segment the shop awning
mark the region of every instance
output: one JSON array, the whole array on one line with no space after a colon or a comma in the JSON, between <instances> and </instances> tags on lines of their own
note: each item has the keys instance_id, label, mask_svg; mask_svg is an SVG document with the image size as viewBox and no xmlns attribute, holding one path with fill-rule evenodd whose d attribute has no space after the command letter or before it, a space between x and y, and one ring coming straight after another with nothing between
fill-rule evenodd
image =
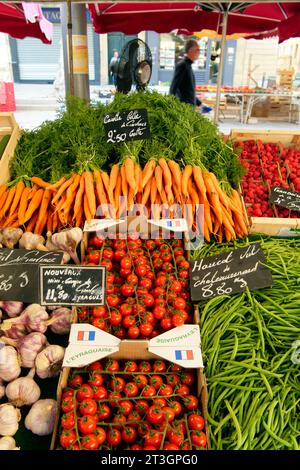
<instances>
[{"instance_id":1,"label":"shop awning","mask_svg":"<svg viewBox=\"0 0 300 470\"><path fill-rule=\"evenodd\" d=\"M0 2L0 32L6 33L15 38L22 39L26 37L34 37L39 39L45 43L51 43L53 26L43 15L40 5L36 3L20 3L16 4L3 2Z\"/></svg>"},{"instance_id":2,"label":"shop awning","mask_svg":"<svg viewBox=\"0 0 300 470\"><path fill-rule=\"evenodd\" d=\"M175 30L200 31L204 29L222 33L222 15L225 10L222 2L217 3L201 2L143 2L121 3L117 2L105 2L90 4L89 8L91 12L94 28L97 33L106 33L119 31L128 34L136 34L145 30L152 30L162 34ZM294 16L300 14L300 3L266 3L250 4L246 2L241 2L237 4L233 2L229 10L227 33L229 35L238 33L250 35L263 34L275 35L279 34L279 25ZM298 31L300 36L300 25Z\"/></svg>"}]
</instances>

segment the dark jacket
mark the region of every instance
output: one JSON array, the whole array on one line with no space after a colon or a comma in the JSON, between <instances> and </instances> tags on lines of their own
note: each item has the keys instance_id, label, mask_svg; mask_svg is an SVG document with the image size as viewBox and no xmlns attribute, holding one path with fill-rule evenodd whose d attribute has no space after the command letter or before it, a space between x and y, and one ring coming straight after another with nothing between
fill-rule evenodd
<instances>
[{"instance_id":1,"label":"dark jacket","mask_svg":"<svg viewBox=\"0 0 300 470\"><path fill-rule=\"evenodd\" d=\"M180 101L190 104L194 106L200 106L201 102L196 96L195 89L195 77L192 68L192 61L186 57L183 61L179 62L176 66L172 82L170 88L170 94L177 96Z\"/></svg>"}]
</instances>

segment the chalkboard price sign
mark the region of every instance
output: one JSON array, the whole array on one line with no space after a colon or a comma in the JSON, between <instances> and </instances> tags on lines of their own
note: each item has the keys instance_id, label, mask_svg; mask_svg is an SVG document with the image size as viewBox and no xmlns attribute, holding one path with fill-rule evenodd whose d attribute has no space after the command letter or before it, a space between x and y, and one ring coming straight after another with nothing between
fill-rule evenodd
<instances>
[{"instance_id":1,"label":"chalkboard price sign","mask_svg":"<svg viewBox=\"0 0 300 470\"><path fill-rule=\"evenodd\" d=\"M85 266L40 266L40 281L41 305L75 305L79 306L90 305L103 305L105 297L105 267L99 266L95 267Z\"/></svg>"},{"instance_id":2,"label":"chalkboard price sign","mask_svg":"<svg viewBox=\"0 0 300 470\"><path fill-rule=\"evenodd\" d=\"M280 187L274 186L271 189L270 197L269 199L271 204L275 204L281 206L290 210L300 211L300 193L298 192L294 192Z\"/></svg>"},{"instance_id":3,"label":"chalkboard price sign","mask_svg":"<svg viewBox=\"0 0 300 470\"><path fill-rule=\"evenodd\" d=\"M106 135L107 143L120 143L133 140L142 140L150 138L150 128L148 118L148 114L146 109L135 109L114 113L106 114L103 119Z\"/></svg>"},{"instance_id":4,"label":"chalkboard price sign","mask_svg":"<svg viewBox=\"0 0 300 470\"><path fill-rule=\"evenodd\" d=\"M270 270L264 265L266 262L264 254L259 244L254 244L247 247L228 252L225 252L218 255L199 259L190 263L190 275L191 295L192 301L199 301L222 295L230 295L239 292L243 292L247 287L251 290L272 286L272 276Z\"/></svg>"},{"instance_id":5,"label":"chalkboard price sign","mask_svg":"<svg viewBox=\"0 0 300 470\"><path fill-rule=\"evenodd\" d=\"M38 267L32 264L24 265L13 264L7 265L0 266L0 300L12 300L29 303L39 303L39 274Z\"/></svg>"},{"instance_id":6,"label":"chalkboard price sign","mask_svg":"<svg viewBox=\"0 0 300 470\"><path fill-rule=\"evenodd\" d=\"M63 252L56 252L35 250L15 249L9 249L5 248L0 250L0 265L23 264L23 265L32 264L36 265L41 264L57 264L61 263L63 256ZM1 272L1 266L0 269Z\"/></svg>"}]
</instances>

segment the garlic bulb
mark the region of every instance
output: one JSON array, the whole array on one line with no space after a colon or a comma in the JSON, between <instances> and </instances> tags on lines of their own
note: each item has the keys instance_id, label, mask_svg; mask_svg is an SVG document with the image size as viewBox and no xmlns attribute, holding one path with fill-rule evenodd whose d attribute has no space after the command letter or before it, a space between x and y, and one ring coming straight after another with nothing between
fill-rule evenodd
<instances>
[{"instance_id":1,"label":"garlic bulb","mask_svg":"<svg viewBox=\"0 0 300 470\"><path fill-rule=\"evenodd\" d=\"M32 332L25 337L18 341L18 348L21 358L21 363L22 367L26 367L30 368L34 367L37 354L44 348L47 342L47 338L44 334L37 332Z\"/></svg>"},{"instance_id":2,"label":"garlic bulb","mask_svg":"<svg viewBox=\"0 0 300 470\"><path fill-rule=\"evenodd\" d=\"M37 355L35 362L36 371L37 375L41 378L45 378L57 376L59 374L64 356L64 348L58 345L49 345Z\"/></svg>"},{"instance_id":3,"label":"garlic bulb","mask_svg":"<svg viewBox=\"0 0 300 470\"><path fill-rule=\"evenodd\" d=\"M5 394L5 386L2 380L0 378L0 400L2 399Z\"/></svg>"},{"instance_id":4,"label":"garlic bulb","mask_svg":"<svg viewBox=\"0 0 300 470\"><path fill-rule=\"evenodd\" d=\"M33 368L26 377L21 377L9 383L6 388L6 395L9 401L14 405L18 407L25 405L31 405L36 402L39 398L41 392L39 387L33 379L35 373L35 369Z\"/></svg>"},{"instance_id":5,"label":"garlic bulb","mask_svg":"<svg viewBox=\"0 0 300 470\"><path fill-rule=\"evenodd\" d=\"M23 302L13 301L4 301L2 307L3 309L9 317L13 318L18 316L22 313L23 309Z\"/></svg>"},{"instance_id":6,"label":"garlic bulb","mask_svg":"<svg viewBox=\"0 0 300 470\"><path fill-rule=\"evenodd\" d=\"M5 330L5 335L9 338L13 339L17 339L24 338L27 334L28 332L25 325L21 324L14 324L14 323L9 327L10 328ZM0 330L2 326L3 325L0 325Z\"/></svg>"},{"instance_id":7,"label":"garlic bulb","mask_svg":"<svg viewBox=\"0 0 300 470\"><path fill-rule=\"evenodd\" d=\"M19 356L17 352L14 347L10 346L2 346L0 349L0 378L5 381L9 382L15 379L19 376L21 372ZM0 346L4 344L0 343ZM4 434L1 431L0 434Z\"/></svg>"},{"instance_id":8,"label":"garlic bulb","mask_svg":"<svg viewBox=\"0 0 300 470\"><path fill-rule=\"evenodd\" d=\"M43 399L36 402L32 407L25 419L25 427L30 430L35 434L42 436L51 434L53 430L55 422L57 410L57 401L50 399Z\"/></svg>"},{"instance_id":9,"label":"garlic bulb","mask_svg":"<svg viewBox=\"0 0 300 470\"><path fill-rule=\"evenodd\" d=\"M13 436L17 431L19 426L18 423L21 418L21 414L19 410L15 408L12 404L5 403L5 404L0 405L0 435L7 436Z\"/></svg>"},{"instance_id":10,"label":"garlic bulb","mask_svg":"<svg viewBox=\"0 0 300 470\"><path fill-rule=\"evenodd\" d=\"M14 438L10 436L5 436L1 438L0 439L0 451L3 450L18 450L20 449L16 447L16 443Z\"/></svg>"},{"instance_id":11,"label":"garlic bulb","mask_svg":"<svg viewBox=\"0 0 300 470\"><path fill-rule=\"evenodd\" d=\"M48 251L46 247L44 246L45 240L43 236L29 232L24 232L19 242L19 247L22 248L29 250L35 250Z\"/></svg>"},{"instance_id":12,"label":"garlic bulb","mask_svg":"<svg viewBox=\"0 0 300 470\"><path fill-rule=\"evenodd\" d=\"M61 335L69 333L70 331L73 316L72 314L72 310L68 308L64 307L63 307L55 309L50 317L55 321L51 324L50 328L52 332Z\"/></svg>"},{"instance_id":13,"label":"garlic bulb","mask_svg":"<svg viewBox=\"0 0 300 470\"><path fill-rule=\"evenodd\" d=\"M10 227L2 229L2 245L10 249L13 249L20 239L23 233L22 229L16 228L8 228Z\"/></svg>"}]
</instances>

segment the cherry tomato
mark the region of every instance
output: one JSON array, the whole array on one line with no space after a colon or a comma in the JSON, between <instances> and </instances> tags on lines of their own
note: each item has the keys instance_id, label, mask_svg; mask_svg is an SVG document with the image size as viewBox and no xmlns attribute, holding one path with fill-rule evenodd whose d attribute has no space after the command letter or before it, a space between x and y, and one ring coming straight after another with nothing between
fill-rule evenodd
<instances>
[{"instance_id":1,"label":"cherry tomato","mask_svg":"<svg viewBox=\"0 0 300 470\"><path fill-rule=\"evenodd\" d=\"M105 330L107 326L106 322L107 321L103 319L105 318L93 318L92 323L93 326L102 330Z\"/></svg>"},{"instance_id":2,"label":"cherry tomato","mask_svg":"<svg viewBox=\"0 0 300 470\"><path fill-rule=\"evenodd\" d=\"M84 416L82 416L78 421L78 429L82 434L86 435L94 432L96 428L96 420L94 416L86 415Z\"/></svg>"},{"instance_id":3,"label":"cherry tomato","mask_svg":"<svg viewBox=\"0 0 300 470\"><path fill-rule=\"evenodd\" d=\"M102 261L98 264L105 267L106 267L107 271L111 271L113 267L113 265L111 261L107 259L102 259Z\"/></svg>"},{"instance_id":4,"label":"cherry tomato","mask_svg":"<svg viewBox=\"0 0 300 470\"><path fill-rule=\"evenodd\" d=\"M97 361L93 363L88 366L87 369L90 371L95 371L99 372L99 371L103 370L103 368L102 364L98 361Z\"/></svg>"},{"instance_id":5,"label":"cherry tomato","mask_svg":"<svg viewBox=\"0 0 300 470\"><path fill-rule=\"evenodd\" d=\"M83 322L84 322L88 321L89 317L89 313L87 309L81 309L80 311L79 309L78 315L78 319Z\"/></svg>"},{"instance_id":6,"label":"cherry tomato","mask_svg":"<svg viewBox=\"0 0 300 470\"><path fill-rule=\"evenodd\" d=\"M151 431L145 436L144 441L144 448L149 446L153 446L155 449L159 449L162 443L162 439L163 439L162 433L155 431Z\"/></svg>"},{"instance_id":7,"label":"cherry tomato","mask_svg":"<svg viewBox=\"0 0 300 470\"><path fill-rule=\"evenodd\" d=\"M122 438L125 443L130 443L128 444L135 442L137 436L137 432L133 426L125 426L123 430L122 431Z\"/></svg>"},{"instance_id":8,"label":"cherry tomato","mask_svg":"<svg viewBox=\"0 0 300 470\"><path fill-rule=\"evenodd\" d=\"M143 389L148 383L148 378L145 376L147 375L139 374L134 377L134 381L139 389Z\"/></svg>"},{"instance_id":9,"label":"cherry tomato","mask_svg":"<svg viewBox=\"0 0 300 470\"><path fill-rule=\"evenodd\" d=\"M170 368L170 371L173 372L178 372L182 370L182 367L180 365L176 364L172 364Z\"/></svg>"},{"instance_id":10,"label":"cherry tomato","mask_svg":"<svg viewBox=\"0 0 300 470\"><path fill-rule=\"evenodd\" d=\"M97 439L99 445L101 445L105 442L106 438L106 434L105 430L101 427L96 427L96 431L95 429L94 433Z\"/></svg>"},{"instance_id":11,"label":"cherry tomato","mask_svg":"<svg viewBox=\"0 0 300 470\"><path fill-rule=\"evenodd\" d=\"M165 417L164 416L165 421L167 419L169 424L171 422L175 419L175 414L174 409L169 406L166 406L162 408L162 412L163 410Z\"/></svg>"},{"instance_id":12,"label":"cherry tomato","mask_svg":"<svg viewBox=\"0 0 300 470\"><path fill-rule=\"evenodd\" d=\"M182 279L188 279L189 277L189 271L187 270L181 270L179 273L179 277Z\"/></svg>"},{"instance_id":13,"label":"cherry tomato","mask_svg":"<svg viewBox=\"0 0 300 470\"><path fill-rule=\"evenodd\" d=\"M83 379L81 375L77 374L75 374L69 381L68 383L70 387L74 388L78 388L82 385L83 381Z\"/></svg>"},{"instance_id":14,"label":"cherry tomato","mask_svg":"<svg viewBox=\"0 0 300 470\"><path fill-rule=\"evenodd\" d=\"M115 288L114 284L110 283L106 283L106 294L109 295L114 293L115 292Z\"/></svg>"},{"instance_id":15,"label":"cherry tomato","mask_svg":"<svg viewBox=\"0 0 300 470\"><path fill-rule=\"evenodd\" d=\"M160 407L151 406L148 411L146 415L146 417L147 421L153 424L157 424L162 422L165 418L165 414L164 413Z\"/></svg>"},{"instance_id":16,"label":"cherry tomato","mask_svg":"<svg viewBox=\"0 0 300 470\"><path fill-rule=\"evenodd\" d=\"M149 423L145 422L141 422L138 426L138 435L142 437L146 436L150 431L151 429L151 425Z\"/></svg>"},{"instance_id":17,"label":"cherry tomato","mask_svg":"<svg viewBox=\"0 0 300 470\"><path fill-rule=\"evenodd\" d=\"M170 288L169 287L170 291L177 293L180 293L182 289L182 285L181 285L180 281L173 281L173 283L171 283Z\"/></svg>"},{"instance_id":18,"label":"cherry tomato","mask_svg":"<svg viewBox=\"0 0 300 470\"><path fill-rule=\"evenodd\" d=\"M196 397L192 395L186 395L184 398L184 404L187 410L193 410L197 409L198 405L198 401L197 397Z\"/></svg>"},{"instance_id":19,"label":"cherry tomato","mask_svg":"<svg viewBox=\"0 0 300 470\"><path fill-rule=\"evenodd\" d=\"M126 338L126 330L120 326L118 325L119 326L115 326L114 329L113 334L117 337L122 340Z\"/></svg>"},{"instance_id":20,"label":"cherry tomato","mask_svg":"<svg viewBox=\"0 0 300 470\"><path fill-rule=\"evenodd\" d=\"M166 317L162 319L160 323L163 330L165 331L170 330L173 326L171 318L167 317Z\"/></svg>"},{"instance_id":21,"label":"cherry tomato","mask_svg":"<svg viewBox=\"0 0 300 470\"><path fill-rule=\"evenodd\" d=\"M183 396L186 396L190 394L190 391L188 386L186 385L181 385L181 386L175 389L176 390L176 394Z\"/></svg>"},{"instance_id":22,"label":"cherry tomato","mask_svg":"<svg viewBox=\"0 0 300 470\"><path fill-rule=\"evenodd\" d=\"M131 260L129 256L125 256L125 258L124 256L120 263L121 267L122 268L126 270L131 269L132 265L132 264Z\"/></svg>"},{"instance_id":23,"label":"cherry tomato","mask_svg":"<svg viewBox=\"0 0 300 470\"><path fill-rule=\"evenodd\" d=\"M204 432L200 431L195 431L190 434L191 441L194 446L199 447L205 447L207 443L206 435Z\"/></svg>"},{"instance_id":24,"label":"cherry tomato","mask_svg":"<svg viewBox=\"0 0 300 470\"><path fill-rule=\"evenodd\" d=\"M133 397L137 396L138 392L138 387L136 383L132 382L128 382L125 386L124 388L124 392L125 396L129 397Z\"/></svg>"},{"instance_id":25,"label":"cherry tomato","mask_svg":"<svg viewBox=\"0 0 300 470\"><path fill-rule=\"evenodd\" d=\"M163 450L180 450L180 447L178 445L167 442L164 445Z\"/></svg>"},{"instance_id":26,"label":"cherry tomato","mask_svg":"<svg viewBox=\"0 0 300 470\"><path fill-rule=\"evenodd\" d=\"M106 404L101 404L99 407L98 416L100 421L102 421L106 419L110 416L110 410L109 406L105 405Z\"/></svg>"},{"instance_id":27,"label":"cherry tomato","mask_svg":"<svg viewBox=\"0 0 300 470\"><path fill-rule=\"evenodd\" d=\"M123 284L120 289L121 290L121 294L125 297L131 297L134 293L134 286L133 286L129 284Z\"/></svg>"},{"instance_id":28,"label":"cherry tomato","mask_svg":"<svg viewBox=\"0 0 300 470\"><path fill-rule=\"evenodd\" d=\"M132 361L127 361L125 364L124 368L124 372L136 372L140 369L139 368L136 362Z\"/></svg>"},{"instance_id":29,"label":"cherry tomato","mask_svg":"<svg viewBox=\"0 0 300 470\"><path fill-rule=\"evenodd\" d=\"M157 306L153 309L153 314L155 318L160 320L165 316L166 312L166 308L165 307L161 307Z\"/></svg>"},{"instance_id":30,"label":"cherry tomato","mask_svg":"<svg viewBox=\"0 0 300 470\"><path fill-rule=\"evenodd\" d=\"M94 235L89 241L89 243L90 245L95 247L98 248L102 247L104 242L103 238L101 238L96 235Z\"/></svg>"},{"instance_id":31,"label":"cherry tomato","mask_svg":"<svg viewBox=\"0 0 300 470\"><path fill-rule=\"evenodd\" d=\"M175 309L184 310L186 306L186 302L183 298L179 297L177 297L173 303L173 305Z\"/></svg>"},{"instance_id":32,"label":"cherry tomato","mask_svg":"<svg viewBox=\"0 0 300 470\"><path fill-rule=\"evenodd\" d=\"M155 275L153 271L149 270L148 272L147 270L146 276L147 278L153 281L155 277Z\"/></svg>"},{"instance_id":33,"label":"cherry tomato","mask_svg":"<svg viewBox=\"0 0 300 470\"><path fill-rule=\"evenodd\" d=\"M96 413L97 409L97 404L94 399L89 398L85 398L87 399L82 400L79 407L80 413L83 415L93 415Z\"/></svg>"},{"instance_id":34,"label":"cherry tomato","mask_svg":"<svg viewBox=\"0 0 300 470\"><path fill-rule=\"evenodd\" d=\"M131 450L143 450L142 446L138 444L135 444L131 446L130 449Z\"/></svg>"},{"instance_id":35,"label":"cherry tomato","mask_svg":"<svg viewBox=\"0 0 300 470\"><path fill-rule=\"evenodd\" d=\"M121 250L126 248L126 242L123 240L122 240L119 239L114 241L114 247L116 250L120 250L121 248Z\"/></svg>"},{"instance_id":36,"label":"cherry tomato","mask_svg":"<svg viewBox=\"0 0 300 470\"><path fill-rule=\"evenodd\" d=\"M88 384L93 387L94 386L98 387L102 385L103 383L103 377L100 373L92 372L89 376Z\"/></svg>"},{"instance_id":37,"label":"cherry tomato","mask_svg":"<svg viewBox=\"0 0 300 470\"><path fill-rule=\"evenodd\" d=\"M99 264L100 258L100 252L98 251L94 251L94 250L90 252L87 257L89 262L96 264Z\"/></svg>"},{"instance_id":38,"label":"cherry tomato","mask_svg":"<svg viewBox=\"0 0 300 470\"><path fill-rule=\"evenodd\" d=\"M143 361L139 364L138 369L141 372L147 373L151 372L152 369L151 364L151 363L147 361Z\"/></svg>"},{"instance_id":39,"label":"cherry tomato","mask_svg":"<svg viewBox=\"0 0 300 470\"><path fill-rule=\"evenodd\" d=\"M166 406L167 406L167 402L166 399L165 399L161 397L156 397L158 398L153 399L153 406L162 408Z\"/></svg>"},{"instance_id":40,"label":"cherry tomato","mask_svg":"<svg viewBox=\"0 0 300 470\"><path fill-rule=\"evenodd\" d=\"M62 415L61 420L61 425L63 429L69 430L75 427L75 417L73 412L72 411Z\"/></svg>"},{"instance_id":41,"label":"cherry tomato","mask_svg":"<svg viewBox=\"0 0 300 470\"><path fill-rule=\"evenodd\" d=\"M111 372L115 372L119 371L119 364L117 360L109 359L106 364L106 370Z\"/></svg>"},{"instance_id":42,"label":"cherry tomato","mask_svg":"<svg viewBox=\"0 0 300 470\"><path fill-rule=\"evenodd\" d=\"M139 337L140 333L140 331L139 327L135 326L130 326L132 327L129 327L127 332L128 336L128 338L133 339L135 339Z\"/></svg>"},{"instance_id":43,"label":"cherry tomato","mask_svg":"<svg viewBox=\"0 0 300 470\"><path fill-rule=\"evenodd\" d=\"M120 275L122 278L126 278L130 275L131 271L131 269L127 269L121 268L120 271Z\"/></svg>"},{"instance_id":44,"label":"cherry tomato","mask_svg":"<svg viewBox=\"0 0 300 470\"><path fill-rule=\"evenodd\" d=\"M134 326L136 324L136 320L135 316L131 315L127 315L123 317L122 324L125 328L129 328Z\"/></svg>"},{"instance_id":45,"label":"cherry tomato","mask_svg":"<svg viewBox=\"0 0 300 470\"><path fill-rule=\"evenodd\" d=\"M92 313L93 317L98 318L106 318L107 316L107 308L104 306L100 306L96 307L93 307L92 309Z\"/></svg>"},{"instance_id":46,"label":"cherry tomato","mask_svg":"<svg viewBox=\"0 0 300 470\"><path fill-rule=\"evenodd\" d=\"M144 278L139 281L139 285L142 287L144 287L148 290L150 290L152 287L152 281L148 278Z\"/></svg>"},{"instance_id":47,"label":"cherry tomato","mask_svg":"<svg viewBox=\"0 0 300 470\"><path fill-rule=\"evenodd\" d=\"M195 379L194 380L194 376L193 372L190 372L185 370L182 375L181 379L182 383L189 386L193 384Z\"/></svg>"},{"instance_id":48,"label":"cherry tomato","mask_svg":"<svg viewBox=\"0 0 300 470\"><path fill-rule=\"evenodd\" d=\"M182 326L185 322L185 321L184 317L180 314L174 314L172 317L171 321L173 326L176 327Z\"/></svg>"},{"instance_id":49,"label":"cherry tomato","mask_svg":"<svg viewBox=\"0 0 300 470\"><path fill-rule=\"evenodd\" d=\"M156 395L157 392L156 391L155 387L151 385L146 385L141 394L141 396L147 397L151 397Z\"/></svg>"},{"instance_id":50,"label":"cherry tomato","mask_svg":"<svg viewBox=\"0 0 300 470\"><path fill-rule=\"evenodd\" d=\"M173 388L181 383L179 375L175 374L169 374L171 375L167 375L166 382L167 380L167 384L171 385Z\"/></svg>"},{"instance_id":51,"label":"cherry tomato","mask_svg":"<svg viewBox=\"0 0 300 470\"><path fill-rule=\"evenodd\" d=\"M123 414L119 413L117 413L113 418L114 428L119 429L119 430L123 429L123 424L125 424L127 420L125 416Z\"/></svg>"},{"instance_id":52,"label":"cherry tomato","mask_svg":"<svg viewBox=\"0 0 300 470\"><path fill-rule=\"evenodd\" d=\"M82 384L77 393L76 396L77 401L81 402L85 399L89 399L93 398L93 390L91 386L87 384Z\"/></svg>"},{"instance_id":53,"label":"cherry tomato","mask_svg":"<svg viewBox=\"0 0 300 470\"><path fill-rule=\"evenodd\" d=\"M147 401L142 399L137 401L136 400L135 406L135 410L141 415L142 415L146 414L149 408L149 405Z\"/></svg>"},{"instance_id":54,"label":"cherry tomato","mask_svg":"<svg viewBox=\"0 0 300 470\"><path fill-rule=\"evenodd\" d=\"M128 416L133 410L133 405L132 401L128 400L120 400L118 404L119 410L124 416Z\"/></svg>"},{"instance_id":55,"label":"cherry tomato","mask_svg":"<svg viewBox=\"0 0 300 470\"><path fill-rule=\"evenodd\" d=\"M115 251L114 255L114 259L119 262L120 261L125 257L126 253L126 251L121 249L119 249Z\"/></svg>"},{"instance_id":56,"label":"cherry tomato","mask_svg":"<svg viewBox=\"0 0 300 470\"><path fill-rule=\"evenodd\" d=\"M159 390L159 395L164 396L169 396L173 394L173 389L171 385L167 384L162 384L162 385Z\"/></svg>"},{"instance_id":57,"label":"cherry tomato","mask_svg":"<svg viewBox=\"0 0 300 470\"><path fill-rule=\"evenodd\" d=\"M153 365L153 371L159 373L165 372L167 368L165 362L160 360L156 360Z\"/></svg>"},{"instance_id":58,"label":"cherry tomato","mask_svg":"<svg viewBox=\"0 0 300 470\"><path fill-rule=\"evenodd\" d=\"M182 406L180 402L176 400L172 400L174 401L169 402L169 407L170 407L174 410L175 416L179 416L177 415L181 414L182 410Z\"/></svg>"},{"instance_id":59,"label":"cherry tomato","mask_svg":"<svg viewBox=\"0 0 300 470\"><path fill-rule=\"evenodd\" d=\"M122 397L120 392L114 391L112 392L110 392L108 396L109 402L109 406L112 407L118 407L119 405L120 400Z\"/></svg>"},{"instance_id":60,"label":"cherry tomato","mask_svg":"<svg viewBox=\"0 0 300 470\"><path fill-rule=\"evenodd\" d=\"M115 326L119 325L122 321L122 316L119 312L115 311L113 311L110 316L109 321L111 325Z\"/></svg>"},{"instance_id":61,"label":"cherry tomato","mask_svg":"<svg viewBox=\"0 0 300 470\"><path fill-rule=\"evenodd\" d=\"M87 434L82 438L80 442L83 449L90 450L97 450L99 446L99 442L97 436L94 434Z\"/></svg>"},{"instance_id":62,"label":"cherry tomato","mask_svg":"<svg viewBox=\"0 0 300 470\"><path fill-rule=\"evenodd\" d=\"M137 424L140 423L141 419L141 417L139 413L137 411L133 410L128 416L128 422L131 423L131 426L136 427L137 427Z\"/></svg>"},{"instance_id":63,"label":"cherry tomato","mask_svg":"<svg viewBox=\"0 0 300 470\"><path fill-rule=\"evenodd\" d=\"M132 306L126 303L124 303L120 305L119 310L122 316L126 316L131 314L133 309L132 310Z\"/></svg>"},{"instance_id":64,"label":"cherry tomato","mask_svg":"<svg viewBox=\"0 0 300 470\"><path fill-rule=\"evenodd\" d=\"M68 448L76 442L77 438L77 436L75 430L68 430L64 429L61 434L60 437L60 443L63 448Z\"/></svg>"},{"instance_id":65,"label":"cherry tomato","mask_svg":"<svg viewBox=\"0 0 300 470\"><path fill-rule=\"evenodd\" d=\"M203 430L205 426L205 422L202 416L198 414L194 413L193 413L188 416L188 424L190 429L193 430L201 431Z\"/></svg>"},{"instance_id":66,"label":"cherry tomato","mask_svg":"<svg viewBox=\"0 0 300 470\"><path fill-rule=\"evenodd\" d=\"M146 240L145 244L146 248L150 251L153 251L156 247L156 245L154 241L152 240Z\"/></svg>"},{"instance_id":67,"label":"cherry tomato","mask_svg":"<svg viewBox=\"0 0 300 470\"><path fill-rule=\"evenodd\" d=\"M136 276L136 275L132 273L127 276L126 281L127 283L134 286L138 284L139 280L138 281L138 276Z\"/></svg>"},{"instance_id":68,"label":"cherry tomato","mask_svg":"<svg viewBox=\"0 0 300 470\"><path fill-rule=\"evenodd\" d=\"M183 444L185 438L183 433L178 430L173 430L169 433L168 437L171 443L179 446Z\"/></svg>"},{"instance_id":69,"label":"cherry tomato","mask_svg":"<svg viewBox=\"0 0 300 470\"><path fill-rule=\"evenodd\" d=\"M153 326L149 323L142 323L139 328L142 335L146 337L150 336L153 330Z\"/></svg>"},{"instance_id":70,"label":"cherry tomato","mask_svg":"<svg viewBox=\"0 0 300 470\"><path fill-rule=\"evenodd\" d=\"M93 386L93 392L94 394L93 398L97 400L101 400L106 399L108 395L107 392L106 388L102 386L96 387L98 386Z\"/></svg>"},{"instance_id":71,"label":"cherry tomato","mask_svg":"<svg viewBox=\"0 0 300 470\"><path fill-rule=\"evenodd\" d=\"M106 297L106 301L110 308L111 307L115 307L120 304L120 299L117 294L111 294Z\"/></svg>"}]
</instances>

